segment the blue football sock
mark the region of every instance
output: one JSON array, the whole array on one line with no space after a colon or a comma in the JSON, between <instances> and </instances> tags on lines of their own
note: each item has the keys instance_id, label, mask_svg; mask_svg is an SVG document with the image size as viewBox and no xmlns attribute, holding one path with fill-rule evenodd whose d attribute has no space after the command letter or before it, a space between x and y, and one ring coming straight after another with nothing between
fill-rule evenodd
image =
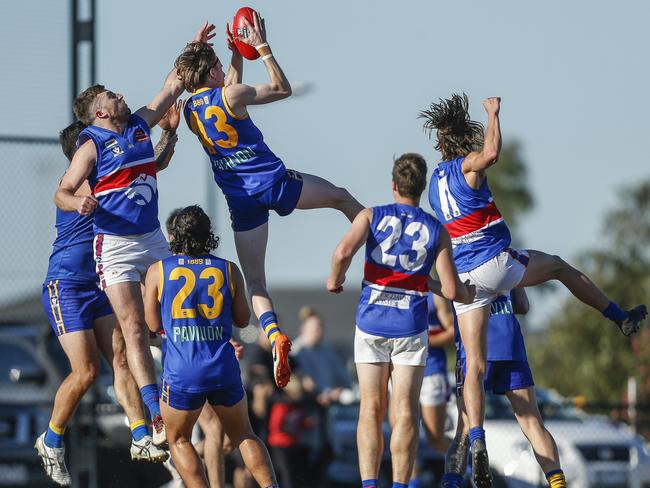
<instances>
[{"instance_id":1,"label":"blue football sock","mask_svg":"<svg viewBox=\"0 0 650 488\"><path fill-rule=\"evenodd\" d=\"M393 488L408 488L408 484L396 482L394 480L392 487Z\"/></svg>"},{"instance_id":2,"label":"blue football sock","mask_svg":"<svg viewBox=\"0 0 650 488\"><path fill-rule=\"evenodd\" d=\"M446 473L442 479L442 487L447 488L461 488L463 480L463 476L459 474L455 473Z\"/></svg>"},{"instance_id":3,"label":"blue football sock","mask_svg":"<svg viewBox=\"0 0 650 488\"><path fill-rule=\"evenodd\" d=\"M623 322L628 316L627 312L622 309L619 305L614 302L610 301L606 309L601 312L607 318L615 322Z\"/></svg>"},{"instance_id":4,"label":"blue football sock","mask_svg":"<svg viewBox=\"0 0 650 488\"><path fill-rule=\"evenodd\" d=\"M420 488L420 483L419 479L415 478L413 479L411 479L408 484L408 488Z\"/></svg>"},{"instance_id":5,"label":"blue football sock","mask_svg":"<svg viewBox=\"0 0 650 488\"><path fill-rule=\"evenodd\" d=\"M481 427L474 427L469 430L470 445L472 445L477 439L485 440L485 432L483 428Z\"/></svg>"},{"instance_id":6,"label":"blue football sock","mask_svg":"<svg viewBox=\"0 0 650 488\"><path fill-rule=\"evenodd\" d=\"M56 426L51 422L50 422L44 438L44 442L47 447L54 448L59 448L63 447L63 443L64 435L65 428L60 428Z\"/></svg>"},{"instance_id":7,"label":"blue football sock","mask_svg":"<svg viewBox=\"0 0 650 488\"><path fill-rule=\"evenodd\" d=\"M131 431L133 440L138 441L142 439L145 436L149 434L146 424L145 419L140 419L130 424Z\"/></svg>"},{"instance_id":8,"label":"blue football sock","mask_svg":"<svg viewBox=\"0 0 650 488\"><path fill-rule=\"evenodd\" d=\"M150 384L140 388L140 393L143 401L147 407L150 413L152 419L160 414L159 393L157 384Z\"/></svg>"},{"instance_id":9,"label":"blue football sock","mask_svg":"<svg viewBox=\"0 0 650 488\"><path fill-rule=\"evenodd\" d=\"M366 480L362 480L362 488L377 488L378 479L368 479Z\"/></svg>"},{"instance_id":10,"label":"blue football sock","mask_svg":"<svg viewBox=\"0 0 650 488\"><path fill-rule=\"evenodd\" d=\"M278 334L280 334L280 331L276 314L272 310L264 313L259 317L259 321L261 326L268 338L272 345L273 345Z\"/></svg>"}]
</instances>

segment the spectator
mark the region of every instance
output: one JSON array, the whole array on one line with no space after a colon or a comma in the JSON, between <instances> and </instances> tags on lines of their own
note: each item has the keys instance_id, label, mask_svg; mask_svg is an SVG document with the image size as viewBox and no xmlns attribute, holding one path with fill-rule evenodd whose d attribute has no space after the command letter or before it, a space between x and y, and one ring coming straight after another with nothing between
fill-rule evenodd
<instances>
[{"instance_id":1,"label":"spectator","mask_svg":"<svg viewBox=\"0 0 650 488\"><path fill-rule=\"evenodd\" d=\"M324 327L322 319L316 310L305 305L299 312L300 328L300 335L295 340L293 346L293 355L297 361L303 374L308 376L313 380L316 395L320 404L326 406L333 402L338 401L341 393L344 389L350 388L350 379L341 359L330 346L323 343Z\"/></svg>"}]
</instances>

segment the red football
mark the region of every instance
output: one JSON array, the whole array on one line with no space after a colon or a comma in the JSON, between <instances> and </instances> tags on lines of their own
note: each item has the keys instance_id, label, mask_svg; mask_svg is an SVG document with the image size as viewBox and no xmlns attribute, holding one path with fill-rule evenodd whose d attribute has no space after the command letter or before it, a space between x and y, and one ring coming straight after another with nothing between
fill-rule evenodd
<instances>
[{"instance_id":1,"label":"red football","mask_svg":"<svg viewBox=\"0 0 650 488\"><path fill-rule=\"evenodd\" d=\"M255 11L249 7L242 7L234 15L232 26L232 32L236 39L238 37L246 38L248 35L247 29L244 20L245 18L252 26L254 23L254 19ZM240 54L247 59L254 60L258 58L259 54L254 47L241 41L235 40L235 45Z\"/></svg>"}]
</instances>

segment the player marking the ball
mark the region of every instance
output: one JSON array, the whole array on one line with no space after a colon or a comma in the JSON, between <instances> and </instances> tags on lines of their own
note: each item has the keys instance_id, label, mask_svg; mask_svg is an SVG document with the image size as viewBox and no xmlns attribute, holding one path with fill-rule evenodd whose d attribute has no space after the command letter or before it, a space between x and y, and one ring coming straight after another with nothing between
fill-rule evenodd
<instances>
[{"instance_id":1,"label":"player marking the ball","mask_svg":"<svg viewBox=\"0 0 650 488\"><path fill-rule=\"evenodd\" d=\"M266 104L287 98L291 95L291 86L267 42L264 21L257 12L244 8L235 16L234 35L227 27L229 47L232 51L231 67L225 76L222 64L209 43L203 42L190 42L176 61L175 65L186 89L193 94L185 103L184 113L186 121L203 146L210 159L216 182L223 192L229 207L237 252L245 278L254 311L273 346L275 380L279 387L285 387L290 377L288 358L291 345L289 340L280 330L272 301L266 288L265 259L268 236L269 209L284 217L296 209L334 208L340 211L351 221L364 208L348 192L319 177L286 169L284 164L265 143L261 132L253 122L247 110L248 106ZM252 86L241 83L243 66L242 57L235 47L235 42L241 43L257 52L265 64L270 82Z\"/></svg>"}]
</instances>

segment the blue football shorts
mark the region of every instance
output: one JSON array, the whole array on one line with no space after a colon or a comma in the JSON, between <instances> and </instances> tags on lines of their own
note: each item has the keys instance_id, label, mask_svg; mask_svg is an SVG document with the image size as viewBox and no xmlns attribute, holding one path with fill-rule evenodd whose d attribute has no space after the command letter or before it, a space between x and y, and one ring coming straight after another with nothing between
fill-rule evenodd
<instances>
[{"instance_id":1,"label":"blue football shorts","mask_svg":"<svg viewBox=\"0 0 650 488\"><path fill-rule=\"evenodd\" d=\"M53 330L57 336L76 331L93 329L95 320L101 317L114 314L106 295L95 283L79 283L63 280L52 280L42 285L42 305Z\"/></svg>"},{"instance_id":2,"label":"blue football shorts","mask_svg":"<svg viewBox=\"0 0 650 488\"><path fill-rule=\"evenodd\" d=\"M187 392L169 385L163 378L160 400L176 410L190 411L202 408L206 401L211 405L216 406L232 407L244 398L244 389L240 379L225 387L215 389L203 392Z\"/></svg>"},{"instance_id":3,"label":"blue football shorts","mask_svg":"<svg viewBox=\"0 0 650 488\"><path fill-rule=\"evenodd\" d=\"M509 391L523 389L534 386L534 382L531 370L527 361L506 361L487 361L484 382L484 388L486 392L502 395ZM456 367L456 389L458 396L462 396L462 391L466 373L466 360L463 358L457 360Z\"/></svg>"},{"instance_id":4,"label":"blue football shorts","mask_svg":"<svg viewBox=\"0 0 650 488\"><path fill-rule=\"evenodd\" d=\"M289 215L295 208L299 200L303 184L302 176L297 171L287 170L281 179L272 186L261 192L253 195L239 196L226 196L229 209L232 227L235 232L241 232L254 229L268 222L269 216L269 210L274 210L278 215L283 216Z\"/></svg>"}]
</instances>

